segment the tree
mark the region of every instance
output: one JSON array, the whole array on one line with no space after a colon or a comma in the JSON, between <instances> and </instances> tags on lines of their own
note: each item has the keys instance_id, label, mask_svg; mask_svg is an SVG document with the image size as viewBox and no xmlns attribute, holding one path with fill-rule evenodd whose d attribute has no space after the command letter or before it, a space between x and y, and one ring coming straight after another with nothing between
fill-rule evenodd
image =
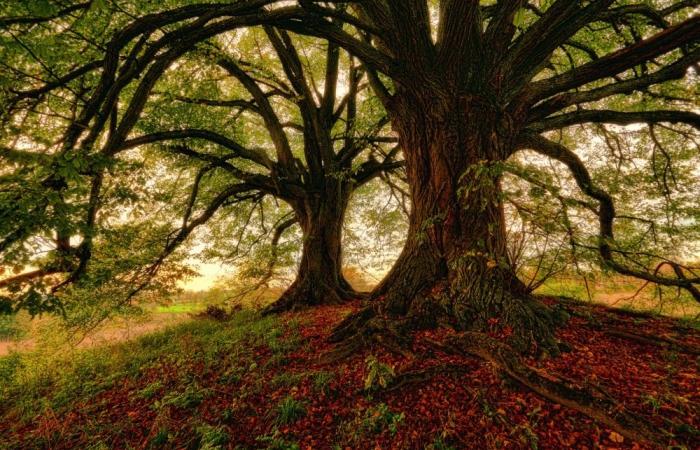
<instances>
[{"instance_id":1,"label":"tree","mask_svg":"<svg viewBox=\"0 0 700 450\"><path fill-rule=\"evenodd\" d=\"M41 95L57 84L82 88L80 112L62 134L60 155L91 151L109 125L100 153L109 156L128 136L149 92L162 73L199 44L239 28L262 25L283 37L281 30L319 38L344 49L362 63L375 96L383 103L404 154L406 175L412 202L407 243L394 268L373 294L377 302L343 322L333 337L354 344L376 341L400 350L404 333L421 327L447 323L460 330L473 329L455 344L506 368L514 379L548 397L574 407L610 425L627 436L649 438L652 431L623 414L613 414L615 404L586 396L579 390L547 380L521 366L504 345L482 332L495 330L519 350L559 351L554 332L557 312L541 304L518 277L508 252L502 180L505 172L519 172L512 162L527 149L556 164L556 171L567 174L579 190L576 199L560 195L552 184L536 179L534 184L570 206L573 201L596 215L597 223L593 247L603 268L661 285L683 289L698 301L700 278L693 268L668 257L626 246L613 196L585 162L585 147L574 149L572 128L582 126L604 139L610 136L606 125L644 124L654 145L650 167L663 189L674 165L656 163L677 154L687 162L698 155L669 152L656 132L661 127L677 141L692 142L700 125L693 85L699 56L700 20L695 11L699 1L555 0L410 0L312 1L245 0L223 4L181 4L170 2L126 20L119 29L109 29L109 41L91 48L95 59L59 71L39 67L51 80L33 90ZM4 18L4 27L43 26L77 14L91 5L72 4L47 11ZM83 261L88 254L103 171L93 163L90 201L86 202L83 241L76 251ZM65 176L52 176L41 182L61 195L66 189ZM132 91L123 113L116 114L118 94ZM21 238L10 228L3 239L15 241ZM697 224L697 212L682 219ZM294 61L283 61L286 70L294 70ZM17 159L33 156L13 152ZM534 179L532 171L521 178Z\"/></svg>"},{"instance_id":2,"label":"tree","mask_svg":"<svg viewBox=\"0 0 700 450\"><path fill-rule=\"evenodd\" d=\"M294 41L286 32L267 27L263 30L253 29L238 33L236 47L252 49L248 55L224 49L229 43L210 40L199 46L184 46L175 52L181 65L192 64L205 87L185 86L166 69L176 58L166 58L141 81L134 92L128 82L139 74L123 72L124 80L111 85L109 120L96 120L91 133L92 149L74 141L77 151L69 147L67 133L48 142L42 151L7 149L8 155L29 156L44 166L63 158L84 159L86 167L103 158L104 167L84 169L70 180L56 168L47 176L53 180L48 189L60 192L56 201L60 209L84 209L84 216L46 218L57 210L56 205L6 225L4 247L21 247L26 239L51 229L55 232L53 257L45 259L39 269L0 281L5 286L35 283L49 275L68 273L68 279L57 279L49 293L83 277L93 253L93 240L99 238L97 214L110 192L103 188L106 166L113 172L115 163L129 150L159 143L161 151L189 163L193 180L182 212L181 227L166 236L163 251L148 266L143 280L136 284L135 293L146 286L162 264L195 229L205 224L220 210L240 202L261 203L266 196L282 200L291 206L292 214L278 221L272 234L272 245L276 246L283 232L295 224L302 229L301 260L296 279L277 302L266 309L270 312L323 303L335 303L358 297L342 275L341 231L351 192L384 172L399 169L398 148L385 134L386 117L380 106L366 100L364 74L353 58L343 57L337 45L329 44L300 56ZM67 97L82 114L88 114L77 95L71 99L73 85L86 79L69 76L55 83L46 83L34 89L10 92L7 122L41 107L46 96ZM72 184L84 186L84 178L92 178L92 189L82 206L78 198L67 199ZM235 86L218 84L211 82L224 74L236 81ZM267 134L241 130L234 139L227 127L264 130ZM88 69L77 69L79 76L89 75L100 66L88 63ZM314 77L319 69L324 76L322 91L316 87ZM14 199L8 199L6 215L16 214ZM66 237L82 234L82 242L74 247ZM121 117L117 111L122 101L129 106ZM76 119L66 121L66 133L75 127ZM270 143L261 147L246 144L244 140ZM34 208L42 203L34 197L26 199ZM30 171L31 164L20 164L20 171ZM33 127L27 127L28 139L33 139ZM301 45L318 45L307 38ZM25 289L19 292L25 296L35 289ZM20 101L32 102L26 110ZM258 56L254 64L246 58ZM189 121L184 127L176 119ZM24 195L14 190L15 199ZM99 141L107 134L105 146ZM229 98L232 92L240 98ZM358 110L364 115L358 121Z\"/></svg>"},{"instance_id":3,"label":"tree","mask_svg":"<svg viewBox=\"0 0 700 450\"><path fill-rule=\"evenodd\" d=\"M548 132L582 124L681 123L697 129L699 117L685 106L693 97L685 96L676 108L660 110L642 103L614 109L600 109L608 99L680 80L697 61L698 16L692 16L695 1L682 1L670 5L611 1L575 2L566 1L528 2L504 0L497 2L422 1L388 2L378 0L362 2L302 2L290 5L269 1L247 1L226 5L188 5L141 16L112 36L101 60L77 67L36 91L40 93L101 68L101 80L90 87L88 100L80 115L65 132L63 150L74 148L88 127L82 146L95 142L115 105L116 93L146 70L130 104L102 151L109 156L126 136L159 74L198 43L236 28L261 24L321 37L345 49L364 64L375 93L384 104L404 152L413 205L407 244L392 273L381 283L374 296L386 295L381 309L395 316L413 315L419 322L434 323L438 313L461 327L484 328L492 318L515 330L513 341L524 349L536 344L555 350L549 313L525 293L507 257L500 182L502 163L521 149L530 148L551 159L560 161L572 174L581 191L599 204L599 255L604 267L656 283L685 289L698 299L697 277L678 263L672 263L674 276L661 276L650 267L636 268L626 263L615 247L613 198L592 181L588 170L574 151L552 140ZM5 26L44 23L86 7L83 3L44 17L17 17L4 19ZM151 37L158 28L168 27L168 32L157 38ZM99 192L100 174L94 176L94 189ZM294 62L284 61L288 71Z\"/></svg>"}]
</instances>

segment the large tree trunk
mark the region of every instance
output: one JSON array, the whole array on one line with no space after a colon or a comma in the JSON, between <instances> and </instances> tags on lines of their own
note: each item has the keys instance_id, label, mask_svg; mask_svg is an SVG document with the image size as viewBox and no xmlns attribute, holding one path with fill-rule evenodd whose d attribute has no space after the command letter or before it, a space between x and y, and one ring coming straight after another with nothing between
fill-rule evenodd
<instances>
[{"instance_id":1,"label":"large tree trunk","mask_svg":"<svg viewBox=\"0 0 700 450\"><path fill-rule=\"evenodd\" d=\"M512 269L506 249L506 230L500 184L502 163L512 153L517 130L517 121L513 116L482 97L466 95L460 96L436 89L422 95L415 90L397 93L391 114L393 127L398 134L405 153L407 175L412 195L412 208L407 242L393 269L372 295L377 301L372 313L366 311L343 322L334 335L336 341L364 331L360 327L374 316L395 317L406 327L413 328L448 323L454 328L487 331L510 337L510 342L523 351L539 346L555 351L550 313L530 297Z\"/></svg>"},{"instance_id":2,"label":"large tree trunk","mask_svg":"<svg viewBox=\"0 0 700 450\"><path fill-rule=\"evenodd\" d=\"M328 304L338 304L356 298L360 295L354 291L342 274L342 228L351 188L346 184L335 179L327 180L324 191L310 194L293 205L302 231L302 255L296 278L277 301L266 308L265 313L271 313L299 309L310 306Z\"/></svg>"}]
</instances>

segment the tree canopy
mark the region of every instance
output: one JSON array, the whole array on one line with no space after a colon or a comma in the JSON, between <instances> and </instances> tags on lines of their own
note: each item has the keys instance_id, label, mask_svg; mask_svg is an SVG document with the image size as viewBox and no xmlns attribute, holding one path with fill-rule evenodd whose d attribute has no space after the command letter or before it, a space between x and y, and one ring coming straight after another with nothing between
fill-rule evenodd
<instances>
[{"instance_id":1,"label":"tree canopy","mask_svg":"<svg viewBox=\"0 0 700 450\"><path fill-rule=\"evenodd\" d=\"M324 179L349 176L355 185L403 165L394 157L402 150L411 203L407 243L392 272L373 293L394 314L405 315L428 289L446 279L449 298L445 312L463 326L506 315L505 323L537 341L550 340L535 309L520 301L512 318L506 298L527 296L516 267L505 211L568 244L567 258L579 253L605 268L663 286L682 289L698 300L700 279L691 263L697 235L696 174L698 26L697 1L568 1L564 0L438 1L305 1L245 0L221 3L166 2L44 1L2 6L2 34L3 170L1 250L5 264L39 266L1 281L23 295L23 304L51 308L58 292L88 276L91 259L117 235L122 241L133 224L115 218L157 191L156 187L125 182L139 171L183 169L191 178L186 194L157 200L181 206L183 221L177 232L154 210L134 234L132 263L119 266L132 285L145 287L163 258L220 208L272 196L286 201ZM274 206L278 226L287 224L284 208ZM107 276L94 265L93 279L116 278L118 271ZM138 237L159 235L145 245ZM297 221L302 209L290 202ZM528 189L509 189L524 182Z\"/></svg>"}]
</instances>

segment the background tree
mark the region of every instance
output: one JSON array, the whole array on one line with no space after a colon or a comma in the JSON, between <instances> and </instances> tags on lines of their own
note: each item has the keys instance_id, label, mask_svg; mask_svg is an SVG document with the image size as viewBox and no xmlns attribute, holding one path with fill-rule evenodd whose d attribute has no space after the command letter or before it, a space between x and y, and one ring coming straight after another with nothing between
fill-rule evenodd
<instances>
[{"instance_id":1,"label":"background tree","mask_svg":"<svg viewBox=\"0 0 700 450\"><path fill-rule=\"evenodd\" d=\"M301 43L309 47L300 55L292 38L284 32L267 27L264 31L249 30L218 39L202 40L199 46L178 47L178 68L173 71L170 60L148 70L148 76L130 86L137 74L132 73L112 86L110 120L95 120L90 139L94 148L56 150L67 138L64 133L30 150L7 149L8 155L31 155L36 165L22 164L17 172L46 169L55 182L36 191L38 197L58 191L58 209L72 208L75 213L47 220L56 207L35 210L35 215L7 224L5 245L21 249L26 240L48 232L55 235L51 256L40 262L26 253L25 262L42 263L41 269L6 278L2 284L20 289L23 283L32 285L19 291L24 298L35 292L46 292L46 275L68 273L68 279L56 277L42 303L54 302L57 289L85 277L94 242L109 226L98 218L100 208L116 191L105 189L105 166L114 173L120 158L133 158L128 150L159 143L159 151L148 156L173 163L160 168L177 168L193 178L189 185L189 194L183 200L181 227L164 237L164 249L144 270L143 280L135 284L134 293L144 288L166 259L193 231L211 219L221 209L243 202L271 208L266 196L282 200L292 207L290 212L274 205L272 213L280 219L273 225L272 242L275 246L284 231L297 223L302 231L302 250L298 278L269 312L303 305L338 302L356 296L341 274L341 229L351 191L383 173L400 167L393 139L382 136L386 120L380 106L363 99L363 73L350 57L342 57L339 48L333 44L320 46L308 38ZM73 96L73 83L87 83L87 77L98 67L90 66L85 75L21 92L9 92L7 124L20 115L45 119L46 98L50 95L71 103L79 111L81 99ZM68 179L50 164L66 155L86 166ZM21 188L8 184L7 194L13 198L25 197L30 209L41 203L36 197L28 198ZM16 145L22 134L33 144L33 127L26 126L13 135ZM8 198L7 215L25 212ZM64 249L60 249L58 227L65 227ZM259 60L252 64L239 51L243 48ZM65 118L64 130L71 130L76 119ZM320 71L323 81L321 90L315 83ZM121 103L127 105L125 115L117 113ZM91 191L85 191L85 179L92 180ZM182 83L184 74L187 81L203 80L186 86ZM83 240L75 246L69 243L79 235ZM105 163L100 167L88 167L99 159ZM22 100L30 101L31 107L25 110ZM30 53L22 56L42 62ZM76 190L70 199L66 193L72 188ZM91 43L81 36L80 44ZM24 181L16 172L13 179ZM234 43L238 51L232 54Z\"/></svg>"}]
</instances>

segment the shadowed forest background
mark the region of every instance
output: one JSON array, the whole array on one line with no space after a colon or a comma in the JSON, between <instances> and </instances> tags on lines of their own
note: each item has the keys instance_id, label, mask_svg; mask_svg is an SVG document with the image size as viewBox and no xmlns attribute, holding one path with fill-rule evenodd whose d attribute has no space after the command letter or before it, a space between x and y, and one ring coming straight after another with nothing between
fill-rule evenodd
<instances>
[{"instance_id":1,"label":"shadowed forest background","mask_svg":"<svg viewBox=\"0 0 700 450\"><path fill-rule=\"evenodd\" d=\"M700 112L700 0L233 0L229 1L139 0L11 0L0 4L0 448L426 448L571 448L690 449L700 447Z\"/></svg>"}]
</instances>

